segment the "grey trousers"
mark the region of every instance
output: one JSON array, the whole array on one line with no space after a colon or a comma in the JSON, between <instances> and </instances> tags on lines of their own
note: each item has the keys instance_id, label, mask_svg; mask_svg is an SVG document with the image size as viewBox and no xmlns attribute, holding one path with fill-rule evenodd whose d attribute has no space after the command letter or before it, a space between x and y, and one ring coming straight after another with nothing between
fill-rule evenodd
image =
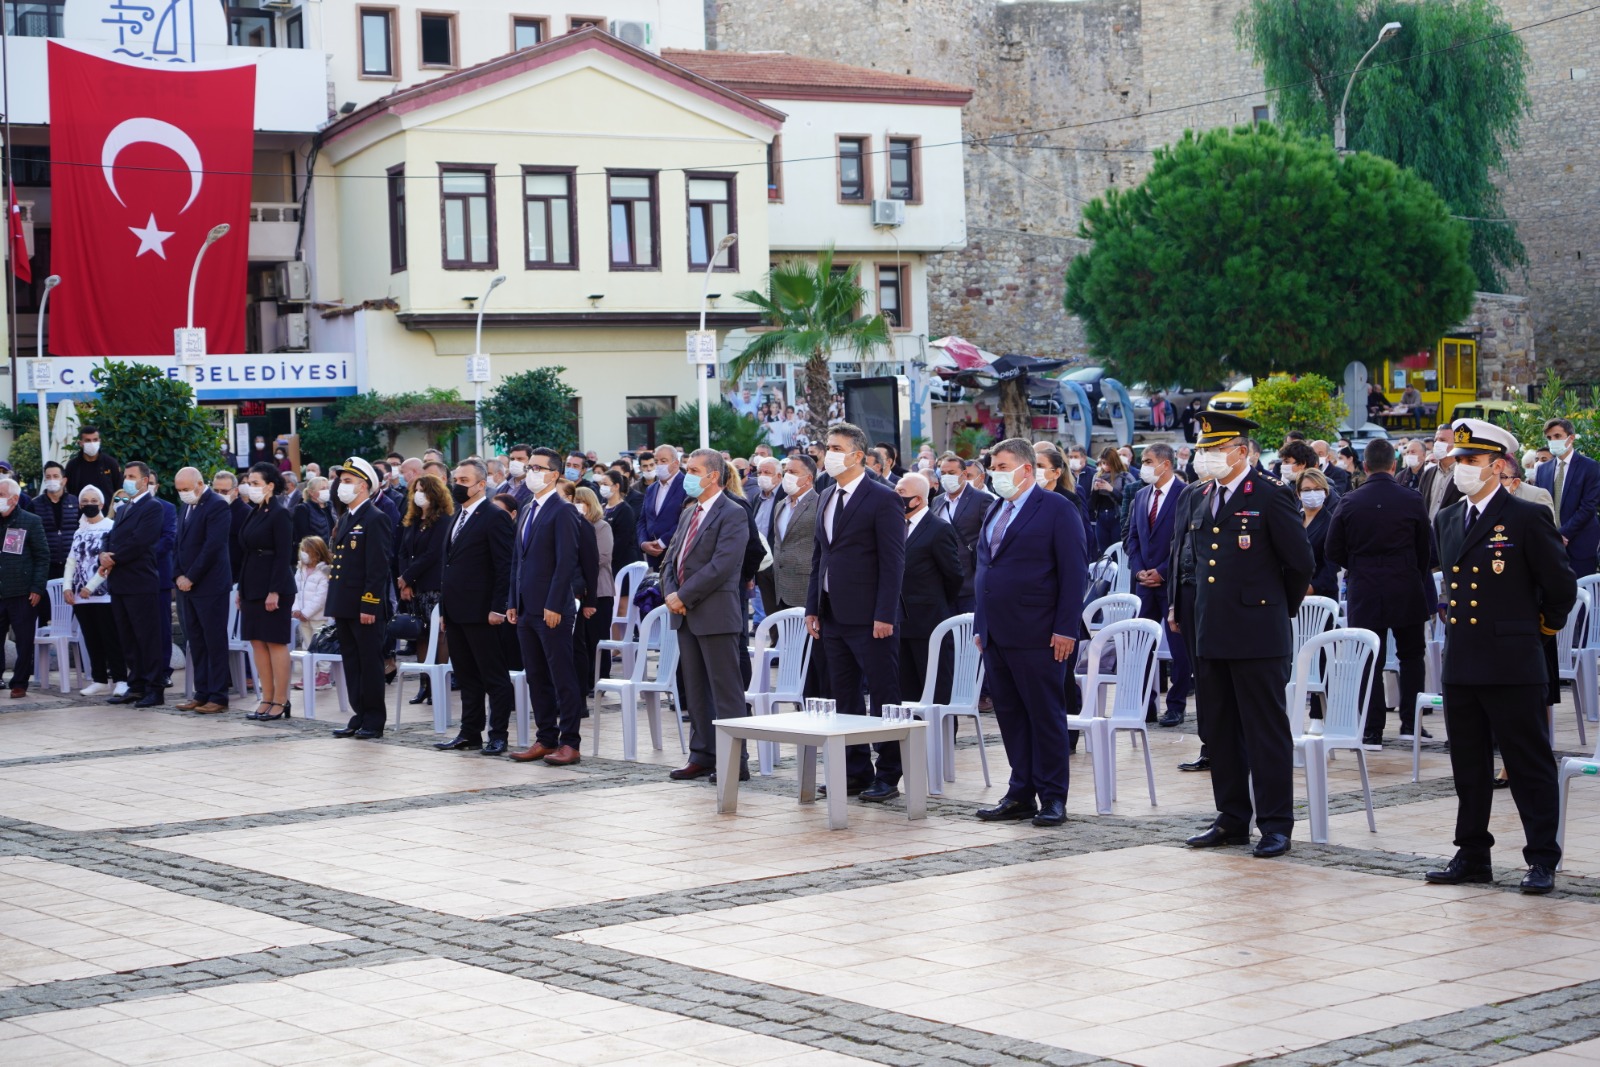
<instances>
[{"instance_id":1,"label":"grey trousers","mask_svg":"<svg viewBox=\"0 0 1600 1067\"><path fill-rule=\"evenodd\" d=\"M740 717L748 714L743 697L744 691L740 657L746 654L744 636L740 633L695 635L685 625L676 630L680 655L679 665L684 709L690 718L689 761L700 766L715 768L715 739L713 722L718 719ZM741 770L746 766L746 758L741 745Z\"/></svg>"}]
</instances>

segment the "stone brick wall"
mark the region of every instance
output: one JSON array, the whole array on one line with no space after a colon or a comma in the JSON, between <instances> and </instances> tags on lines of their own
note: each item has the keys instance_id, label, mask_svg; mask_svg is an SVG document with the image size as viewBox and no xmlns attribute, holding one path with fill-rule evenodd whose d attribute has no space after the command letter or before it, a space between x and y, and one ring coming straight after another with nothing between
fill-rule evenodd
<instances>
[{"instance_id":1,"label":"stone brick wall","mask_svg":"<svg viewBox=\"0 0 1600 1067\"><path fill-rule=\"evenodd\" d=\"M1475 333L1478 341L1478 376L1480 396L1503 400L1514 394L1523 398L1528 396L1527 386L1543 380L1543 372L1537 363L1535 330L1529 315L1529 297L1479 292L1472 313L1462 326Z\"/></svg>"}]
</instances>

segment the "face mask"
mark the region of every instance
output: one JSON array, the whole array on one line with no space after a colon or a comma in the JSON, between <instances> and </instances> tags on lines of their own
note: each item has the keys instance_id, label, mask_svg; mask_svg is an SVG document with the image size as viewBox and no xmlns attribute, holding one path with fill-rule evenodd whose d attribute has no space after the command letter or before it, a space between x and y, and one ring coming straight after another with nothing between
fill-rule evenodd
<instances>
[{"instance_id":1,"label":"face mask","mask_svg":"<svg viewBox=\"0 0 1600 1067\"><path fill-rule=\"evenodd\" d=\"M358 491L354 484L346 482L342 482L339 486L338 493L340 501L347 505L351 504L355 499Z\"/></svg>"},{"instance_id":2,"label":"face mask","mask_svg":"<svg viewBox=\"0 0 1600 1067\"><path fill-rule=\"evenodd\" d=\"M522 461L512 460L509 464L508 470L510 478L520 478L524 476L526 469L525 465Z\"/></svg>"},{"instance_id":3,"label":"face mask","mask_svg":"<svg viewBox=\"0 0 1600 1067\"><path fill-rule=\"evenodd\" d=\"M903 500L905 510L908 516L914 513L919 506L921 501L919 497L905 497Z\"/></svg>"},{"instance_id":4,"label":"face mask","mask_svg":"<svg viewBox=\"0 0 1600 1067\"><path fill-rule=\"evenodd\" d=\"M954 474L942 474L939 479L941 488L947 493L955 493L961 488L963 481L960 475Z\"/></svg>"},{"instance_id":5,"label":"face mask","mask_svg":"<svg viewBox=\"0 0 1600 1067\"><path fill-rule=\"evenodd\" d=\"M6 515L11 512L15 505L15 501L11 499L0 499L0 515Z\"/></svg>"},{"instance_id":6,"label":"face mask","mask_svg":"<svg viewBox=\"0 0 1600 1067\"><path fill-rule=\"evenodd\" d=\"M285 453L280 452L275 454L275 458L280 461L284 460L286 457Z\"/></svg>"},{"instance_id":7,"label":"face mask","mask_svg":"<svg viewBox=\"0 0 1600 1067\"><path fill-rule=\"evenodd\" d=\"M1570 445L1570 439L1552 439L1547 440L1548 448L1552 455L1559 458L1568 452Z\"/></svg>"},{"instance_id":8,"label":"face mask","mask_svg":"<svg viewBox=\"0 0 1600 1067\"><path fill-rule=\"evenodd\" d=\"M420 491L416 491L412 497L413 502L417 508L426 509L429 503L426 494Z\"/></svg>"},{"instance_id":9,"label":"face mask","mask_svg":"<svg viewBox=\"0 0 1600 1067\"><path fill-rule=\"evenodd\" d=\"M1433 446L1433 455L1436 459L1445 458L1448 451L1448 446L1446 442L1436 441Z\"/></svg>"},{"instance_id":10,"label":"face mask","mask_svg":"<svg viewBox=\"0 0 1600 1067\"><path fill-rule=\"evenodd\" d=\"M1197 476L1203 480L1214 479L1222 477L1228 473L1230 465L1224 454L1209 451L1197 453L1194 458L1194 465Z\"/></svg>"},{"instance_id":11,"label":"face mask","mask_svg":"<svg viewBox=\"0 0 1600 1067\"><path fill-rule=\"evenodd\" d=\"M128 494L130 498L136 495L140 492L139 486L135 480L131 479L125 479L122 485L123 491Z\"/></svg>"},{"instance_id":12,"label":"face mask","mask_svg":"<svg viewBox=\"0 0 1600 1067\"><path fill-rule=\"evenodd\" d=\"M1307 510L1315 510L1321 508L1326 498L1326 492L1322 490L1305 490L1300 493L1301 505Z\"/></svg>"},{"instance_id":13,"label":"face mask","mask_svg":"<svg viewBox=\"0 0 1600 1067\"><path fill-rule=\"evenodd\" d=\"M1085 461L1080 457L1069 457L1068 463L1068 467L1071 472L1076 474L1082 471Z\"/></svg>"},{"instance_id":14,"label":"face mask","mask_svg":"<svg viewBox=\"0 0 1600 1067\"><path fill-rule=\"evenodd\" d=\"M1524 467L1524 478L1523 480L1531 482L1536 478L1536 467L1532 466Z\"/></svg>"},{"instance_id":15,"label":"face mask","mask_svg":"<svg viewBox=\"0 0 1600 1067\"><path fill-rule=\"evenodd\" d=\"M923 461L919 461L918 468L920 472L929 472L932 468L931 462L924 460Z\"/></svg>"},{"instance_id":16,"label":"face mask","mask_svg":"<svg viewBox=\"0 0 1600 1067\"><path fill-rule=\"evenodd\" d=\"M82 450L85 455L92 458L97 455L100 449L100 442L96 441L82 443Z\"/></svg>"},{"instance_id":17,"label":"face mask","mask_svg":"<svg viewBox=\"0 0 1600 1067\"><path fill-rule=\"evenodd\" d=\"M826 472L832 477L837 479L847 470L847 453L831 452L824 453L824 465Z\"/></svg>"},{"instance_id":18,"label":"face mask","mask_svg":"<svg viewBox=\"0 0 1600 1067\"><path fill-rule=\"evenodd\" d=\"M701 476L687 472L684 477L683 486L686 497L696 499L700 496L703 489Z\"/></svg>"},{"instance_id":19,"label":"face mask","mask_svg":"<svg viewBox=\"0 0 1600 1067\"><path fill-rule=\"evenodd\" d=\"M1131 468L1133 465L1133 458L1131 453L1125 453L1119 452L1119 455L1125 468Z\"/></svg>"},{"instance_id":20,"label":"face mask","mask_svg":"<svg viewBox=\"0 0 1600 1067\"><path fill-rule=\"evenodd\" d=\"M1287 463L1282 463L1281 468L1282 475L1285 479L1296 477L1303 470L1299 466Z\"/></svg>"},{"instance_id":21,"label":"face mask","mask_svg":"<svg viewBox=\"0 0 1600 1067\"><path fill-rule=\"evenodd\" d=\"M1488 468L1478 468L1458 462L1453 467L1451 473L1454 484L1463 494L1469 497L1474 496L1483 489L1488 482L1497 476Z\"/></svg>"},{"instance_id":22,"label":"face mask","mask_svg":"<svg viewBox=\"0 0 1600 1067\"><path fill-rule=\"evenodd\" d=\"M451 497L458 506L465 505L470 498L470 490L465 486L455 483L450 486Z\"/></svg>"},{"instance_id":23,"label":"face mask","mask_svg":"<svg viewBox=\"0 0 1600 1067\"><path fill-rule=\"evenodd\" d=\"M57 479L51 479L43 481L42 486L45 493L55 493L61 491L62 483Z\"/></svg>"},{"instance_id":24,"label":"face mask","mask_svg":"<svg viewBox=\"0 0 1600 1067\"><path fill-rule=\"evenodd\" d=\"M247 484L242 487L242 491L246 499L252 503L258 503L263 499L264 493L264 489L255 485Z\"/></svg>"},{"instance_id":25,"label":"face mask","mask_svg":"<svg viewBox=\"0 0 1600 1067\"><path fill-rule=\"evenodd\" d=\"M1152 464L1143 464L1139 470L1141 481L1148 485L1154 483L1157 479L1156 470Z\"/></svg>"},{"instance_id":26,"label":"face mask","mask_svg":"<svg viewBox=\"0 0 1600 1067\"><path fill-rule=\"evenodd\" d=\"M299 555L299 561L304 566L311 566L312 558L310 554L302 551Z\"/></svg>"},{"instance_id":27,"label":"face mask","mask_svg":"<svg viewBox=\"0 0 1600 1067\"><path fill-rule=\"evenodd\" d=\"M1013 472L1005 471L996 471L991 473L991 478L994 489L1004 500L1011 500L1018 492Z\"/></svg>"},{"instance_id":28,"label":"face mask","mask_svg":"<svg viewBox=\"0 0 1600 1067\"><path fill-rule=\"evenodd\" d=\"M181 502L187 505L194 505L198 501L200 494L192 491L180 491L179 495Z\"/></svg>"},{"instance_id":29,"label":"face mask","mask_svg":"<svg viewBox=\"0 0 1600 1067\"><path fill-rule=\"evenodd\" d=\"M601 500L610 500L613 494L613 486L607 483L602 483L599 488L599 495Z\"/></svg>"},{"instance_id":30,"label":"face mask","mask_svg":"<svg viewBox=\"0 0 1600 1067\"><path fill-rule=\"evenodd\" d=\"M799 479L797 475L787 473L783 476L782 485L786 496L793 496L799 493L800 490Z\"/></svg>"},{"instance_id":31,"label":"face mask","mask_svg":"<svg viewBox=\"0 0 1600 1067\"><path fill-rule=\"evenodd\" d=\"M672 475L671 469L665 465L658 465L654 471L654 475L659 482L665 482L671 479Z\"/></svg>"},{"instance_id":32,"label":"face mask","mask_svg":"<svg viewBox=\"0 0 1600 1067\"><path fill-rule=\"evenodd\" d=\"M565 478L569 481L577 481L581 476L581 472L578 468L568 467L563 471Z\"/></svg>"},{"instance_id":33,"label":"face mask","mask_svg":"<svg viewBox=\"0 0 1600 1067\"><path fill-rule=\"evenodd\" d=\"M758 475L757 480L758 488L764 493L772 490L774 486L774 480L771 476L765 475Z\"/></svg>"},{"instance_id":34,"label":"face mask","mask_svg":"<svg viewBox=\"0 0 1600 1067\"><path fill-rule=\"evenodd\" d=\"M92 519L99 517L101 510L101 506L97 504L84 504L80 508L82 515L87 518Z\"/></svg>"},{"instance_id":35,"label":"face mask","mask_svg":"<svg viewBox=\"0 0 1600 1067\"><path fill-rule=\"evenodd\" d=\"M551 472L540 469L526 471L524 479L524 484L529 491L536 494L542 493L546 489Z\"/></svg>"},{"instance_id":36,"label":"face mask","mask_svg":"<svg viewBox=\"0 0 1600 1067\"><path fill-rule=\"evenodd\" d=\"M1407 453L1404 457L1403 461L1407 469L1416 469L1420 462L1419 455Z\"/></svg>"},{"instance_id":37,"label":"face mask","mask_svg":"<svg viewBox=\"0 0 1600 1067\"><path fill-rule=\"evenodd\" d=\"M255 448L260 449L264 448L264 439L256 439L254 445L255 443Z\"/></svg>"}]
</instances>

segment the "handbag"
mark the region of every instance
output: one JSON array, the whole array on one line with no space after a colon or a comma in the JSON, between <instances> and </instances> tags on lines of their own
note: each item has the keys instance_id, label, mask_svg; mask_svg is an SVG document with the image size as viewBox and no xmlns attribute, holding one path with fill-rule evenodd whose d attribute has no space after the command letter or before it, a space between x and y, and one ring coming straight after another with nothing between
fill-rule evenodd
<instances>
[{"instance_id":1,"label":"handbag","mask_svg":"<svg viewBox=\"0 0 1600 1067\"><path fill-rule=\"evenodd\" d=\"M314 633L306 648L308 652L321 655L336 655L341 654L335 623L329 622L324 625Z\"/></svg>"},{"instance_id":2,"label":"handbag","mask_svg":"<svg viewBox=\"0 0 1600 1067\"><path fill-rule=\"evenodd\" d=\"M411 614L396 614L388 622L386 632L389 639L395 641L417 642L422 636L424 628L423 620L419 616Z\"/></svg>"}]
</instances>

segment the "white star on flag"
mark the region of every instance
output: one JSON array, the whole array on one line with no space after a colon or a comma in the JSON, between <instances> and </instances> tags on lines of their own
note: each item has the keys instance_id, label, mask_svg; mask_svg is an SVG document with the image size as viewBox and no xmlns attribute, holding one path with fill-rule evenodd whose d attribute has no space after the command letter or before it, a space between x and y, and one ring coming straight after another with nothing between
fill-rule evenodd
<instances>
[{"instance_id":1,"label":"white star on flag","mask_svg":"<svg viewBox=\"0 0 1600 1067\"><path fill-rule=\"evenodd\" d=\"M129 227L130 232L139 238L140 244L135 258L153 250L160 258L165 259L164 244L165 240L173 236L174 231L163 231L159 229L152 213L144 228Z\"/></svg>"}]
</instances>

